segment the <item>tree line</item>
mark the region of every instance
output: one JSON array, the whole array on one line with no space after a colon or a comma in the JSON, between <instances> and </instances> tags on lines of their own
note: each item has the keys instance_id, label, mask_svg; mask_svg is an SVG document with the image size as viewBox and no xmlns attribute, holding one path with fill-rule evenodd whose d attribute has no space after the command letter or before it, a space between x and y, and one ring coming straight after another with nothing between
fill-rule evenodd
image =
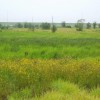
<instances>
[{"instance_id":1,"label":"tree line","mask_svg":"<svg viewBox=\"0 0 100 100\"><path fill-rule=\"evenodd\" d=\"M53 22L52 24L50 23L44 22L46 23L42 23L39 25L40 24L35 25L34 23L30 23L24 22L26 23L17 23L12 27L19 28L28 28L32 30L33 32L35 28L36 29L40 28L44 30L48 30L49 29L50 31L50 28L52 32L56 32L57 28L57 27ZM78 20L74 27L75 27L77 31L83 31L84 27L84 24L85 20L83 19L79 19L81 20ZM95 30L97 27L100 28L100 24L95 23L97 22L92 23L88 22L89 23L86 23L85 27L88 29L94 28ZM72 26L70 25L66 25L66 23L64 20L61 24L61 27L64 28L72 28ZM1 24L0 24L0 30L5 29L7 29L11 26L7 25L6 26Z\"/></svg>"},{"instance_id":2,"label":"tree line","mask_svg":"<svg viewBox=\"0 0 100 100\"><path fill-rule=\"evenodd\" d=\"M86 21L84 19L80 19L80 21L79 19L75 25L76 30L79 31L83 31L84 27L86 27L86 29L92 29L90 28L96 29L97 27L100 28L100 22L98 25L96 22L92 23L88 22L89 23L83 23ZM61 24L63 28L71 28L71 26L70 25L66 25L66 22L64 20Z\"/></svg>"}]
</instances>

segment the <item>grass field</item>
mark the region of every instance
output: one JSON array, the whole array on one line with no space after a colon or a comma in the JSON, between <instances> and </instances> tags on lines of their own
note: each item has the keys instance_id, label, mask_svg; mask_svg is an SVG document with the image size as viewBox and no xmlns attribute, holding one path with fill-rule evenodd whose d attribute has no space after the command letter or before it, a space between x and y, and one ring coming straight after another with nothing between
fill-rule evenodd
<instances>
[{"instance_id":1,"label":"grass field","mask_svg":"<svg viewBox=\"0 0 100 100\"><path fill-rule=\"evenodd\" d=\"M75 31L77 30L73 28L71 29L66 29L59 28L56 33L51 33L51 31L49 30L35 30L34 32L28 29L19 29L3 30L0 34L0 99L3 100L100 100L100 29L88 29L90 30L85 29L85 30L81 32Z\"/></svg>"},{"instance_id":2,"label":"grass field","mask_svg":"<svg viewBox=\"0 0 100 100\"><path fill-rule=\"evenodd\" d=\"M18 30L12 30L0 32L0 58L6 59L13 58L21 58L25 57L30 58L41 58L45 59L58 58L64 58L69 57L74 58L78 58L95 57L99 57L100 55L100 29L96 30L86 30L82 32L78 32L74 29L59 29L58 32L54 33L49 32L51 31L46 31L38 30L35 32L30 31L22 29L20 31L20 29ZM27 52L26 56L25 53L25 52Z\"/></svg>"}]
</instances>

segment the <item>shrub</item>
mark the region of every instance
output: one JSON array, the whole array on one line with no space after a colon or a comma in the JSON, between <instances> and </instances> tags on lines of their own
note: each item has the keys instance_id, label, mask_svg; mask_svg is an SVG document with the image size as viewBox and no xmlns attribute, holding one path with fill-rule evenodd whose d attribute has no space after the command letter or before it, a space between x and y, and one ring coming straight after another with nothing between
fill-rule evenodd
<instances>
[{"instance_id":1,"label":"shrub","mask_svg":"<svg viewBox=\"0 0 100 100\"><path fill-rule=\"evenodd\" d=\"M76 27L77 29L75 30L79 31L83 31L84 25L84 21L86 20L83 19L81 19L77 21Z\"/></svg>"},{"instance_id":2,"label":"shrub","mask_svg":"<svg viewBox=\"0 0 100 100\"><path fill-rule=\"evenodd\" d=\"M54 24L51 29L53 33L57 31L57 28Z\"/></svg>"},{"instance_id":3,"label":"shrub","mask_svg":"<svg viewBox=\"0 0 100 100\"><path fill-rule=\"evenodd\" d=\"M24 23L24 28L29 28L29 23Z\"/></svg>"},{"instance_id":4,"label":"shrub","mask_svg":"<svg viewBox=\"0 0 100 100\"><path fill-rule=\"evenodd\" d=\"M42 23L41 26L42 29L50 29L50 23L45 22L47 23Z\"/></svg>"},{"instance_id":5,"label":"shrub","mask_svg":"<svg viewBox=\"0 0 100 100\"><path fill-rule=\"evenodd\" d=\"M70 83L71 82L67 82L60 80L52 82L51 87L54 91L58 91L64 94L69 94L78 93L80 91L78 87L78 86L75 85Z\"/></svg>"},{"instance_id":6,"label":"shrub","mask_svg":"<svg viewBox=\"0 0 100 100\"><path fill-rule=\"evenodd\" d=\"M99 29L100 28L100 24L98 24Z\"/></svg>"},{"instance_id":7,"label":"shrub","mask_svg":"<svg viewBox=\"0 0 100 100\"><path fill-rule=\"evenodd\" d=\"M70 26L66 26L66 28L73 28Z\"/></svg>"},{"instance_id":8,"label":"shrub","mask_svg":"<svg viewBox=\"0 0 100 100\"><path fill-rule=\"evenodd\" d=\"M66 26L66 22L64 20L61 24L61 25L64 29Z\"/></svg>"},{"instance_id":9,"label":"shrub","mask_svg":"<svg viewBox=\"0 0 100 100\"><path fill-rule=\"evenodd\" d=\"M88 22L87 25L87 29L90 29L91 27L91 23Z\"/></svg>"},{"instance_id":10,"label":"shrub","mask_svg":"<svg viewBox=\"0 0 100 100\"><path fill-rule=\"evenodd\" d=\"M2 24L0 24L0 30L2 28Z\"/></svg>"},{"instance_id":11,"label":"shrub","mask_svg":"<svg viewBox=\"0 0 100 100\"><path fill-rule=\"evenodd\" d=\"M35 29L34 24L32 24L30 23L28 28L32 30L33 32Z\"/></svg>"},{"instance_id":12,"label":"shrub","mask_svg":"<svg viewBox=\"0 0 100 100\"><path fill-rule=\"evenodd\" d=\"M93 24L93 28L95 29L97 24L95 21Z\"/></svg>"},{"instance_id":13,"label":"shrub","mask_svg":"<svg viewBox=\"0 0 100 100\"><path fill-rule=\"evenodd\" d=\"M35 28L39 29L40 26L39 25L35 25Z\"/></svg>"},{"instance_id":14,"label":"shrub","mask_svg":"<svg viewBox=\"0 0 100 100\"><path fill-rule=\"evenodd\" d=\"M22 23L18 23L14 25L16 26L15 27L19 28L23 28L23 24Z\"/></svg>"}]
</instances>

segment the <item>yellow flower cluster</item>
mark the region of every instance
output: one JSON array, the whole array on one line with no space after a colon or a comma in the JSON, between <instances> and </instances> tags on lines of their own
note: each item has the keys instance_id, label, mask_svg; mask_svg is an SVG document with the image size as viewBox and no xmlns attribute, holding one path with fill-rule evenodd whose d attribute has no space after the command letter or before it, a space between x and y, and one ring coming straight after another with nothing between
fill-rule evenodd
<instances>
[{"instance_id":1,"label":"yellow flower cluster","mask_svg":"<svg viewBox=\"0 0 100 100\"><path fill-rule=\"evenodd\" d=\"M82 86L84 86L88 88L96 87L100 85L100 61L98 60L90 59L92 60L79 60L67 59L55 60L53 59L49 60L31 59L24 59L18 60L19 59L15 60L10 60L6 61L4 60L0 60L0 98L2 95L6 95L16 90L22 89L23 88L32 86L34 92L45 91L48 87L50 82L57 79L64 79L78 84Z\"/></svg>"}]
</instances>

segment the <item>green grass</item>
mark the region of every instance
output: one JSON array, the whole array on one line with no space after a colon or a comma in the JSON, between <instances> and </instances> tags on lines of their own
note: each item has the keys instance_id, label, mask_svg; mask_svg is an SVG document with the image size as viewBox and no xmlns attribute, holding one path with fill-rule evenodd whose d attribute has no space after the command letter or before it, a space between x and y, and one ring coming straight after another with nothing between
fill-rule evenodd
<instances>
[{"instance_id":1,"label":"green grass","mask_svg":"<svg viewBox=\"0 0 100 100\"><path fill-rule=\"evenodd\" d=\"M13 95L8 96L8 100L99 100L100 98L96 95L92 94L85 90L80 88L76 85L69 82L64 81L60 80L56 81L55 81L51 83L51 91L48 91L40 96L36 96L33 98L32 99L32 95L29 95L33 92L32 91L31 89L27 89L27 88L20 91L12 94ZM99 95L100 97L100 94Z\"/></svg>"},{"instance_id":2,"label":"green grass","mask_svg":"<svg viewBox=\"0 0 100 100\"><path fill-rule=\"evenodd\" d=\"M50 30L44 30L38 29L33 32L31 30L27 29L21 29L3 30L0 34L0 99L3 100L100 100L100 29L93 29L87 30L86 28L83 32L79 32L74 29L75 28L69 29L64 28L66 29L59 28L57 32L52 34Z\"/></svg>"},{"instance_id":3,"label":"green grass","mask_svg":"<svg viewBox=\"0 0 100 100\"><path fill-rule=\"evenodd\" d=\"M85 88L83 90L91 92L90 94L90 98L93 95L98 97L100 96L99 92L100 78L100 59L95 59L96 58L92 59L77 60L73 59L60 59L56 60L52 59L52 60L28 59L7 60L0 60L0 99L6 98L10 96L14 96L14 98L34 98L35 96L40 97L43 95L45 95L46 92L56 91L64 95L67 94L73 94L76 92L81 91L81 88L80 90L76 87ZM72 83L73 83L73 85L71 85L69 84ZM76 85L74 85L74 84L78 84ZM78 96L76 95L75 95L76 97Z\"/></svg>"},{"instance_id":4,"label":"green grass","mask_svg":"<svg viewBox=\"0 0 100 100\"><path fill-rule=\"evenodd\" d=\"M99 97L100 99L100 88L96 88L98 89L94 89L90 92L91 94L92 95L96 97Z\"/></svg>"},{"instance_id":5,"label":"green grass","mask_svg":"<svg viewBox=\"0 0 100 100\"><path fill-rule=\"evenodd\" d=\"M59 29L56 33L52 33L49 31L36 30L35 32L30 31L25 29L26 30L22 29L24 30L6 30L2 32L0 32L0 58L3 59L8 59L25 58L39 58L43 59L60 58L68 58L66 57L76 58L74 59L78 58L95 57L99 57L100 55L100 33L99 28L97 32L97 30L86 30L82 32L78 32L74 30L76 29ZM27 54L29 55L25 55L25 52L29 53Z\"/></svg>"}]
</instances>

